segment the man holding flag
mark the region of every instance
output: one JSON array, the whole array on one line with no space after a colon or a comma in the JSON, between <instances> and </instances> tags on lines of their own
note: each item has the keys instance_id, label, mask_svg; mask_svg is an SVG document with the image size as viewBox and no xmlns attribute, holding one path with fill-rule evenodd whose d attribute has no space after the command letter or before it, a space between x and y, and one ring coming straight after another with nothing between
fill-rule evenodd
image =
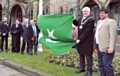
<instances>
[{"instance_id":1,"label":"man holding flag","mask_svg":"<svg viewBox=\"0 0 120 76\"><path fill-rule=\"evenodd\" d=\"M82 9L83 17L81 17L78 21L76 20L73 21L74 25L78 26L78 39L76 41L78 48L78 52L80 56L80 66L79 70L76 71L76 73L78 73L85 72L85 58L86 56L87 64L87 73L84 75L87 76L92 76L92 65L93 61L92 57L93 51L93 46L94 32L93 33L94 27L94 20L90 15L90 8L89 7L85 7Z\"/></svg>"}]
</instances>

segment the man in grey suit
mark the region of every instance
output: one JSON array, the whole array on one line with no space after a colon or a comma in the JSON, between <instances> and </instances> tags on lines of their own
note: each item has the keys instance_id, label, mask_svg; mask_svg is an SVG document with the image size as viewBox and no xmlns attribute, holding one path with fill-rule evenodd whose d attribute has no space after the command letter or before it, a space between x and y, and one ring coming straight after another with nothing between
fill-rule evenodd
<instances>
[{"instance_id":1,"label":"man in grey suit","mask_svg":"<svg viewBox=\"0 0 120 76\"><path fill-rule=\"evenodd\" d=\"M111 65L112 63L113 57L114 59L115 48L117 37L117 24L115 20L111 19L107 16L109 16L109 11L106 9L101 9L100 12L100 17L101 19L99 20L97 24L97 28L95 36L97 45L98 45L98 50L99 48L98 53L98 61L99 69L101 76L114 76L114 71Z\"/></svg>"},{"instance_id":2,"label":"man in grey suit","mask_svg":"<svg viewBox=\"0 0 120 76\"><path fill-rule=\"evenodd\" d=\"M25 46L27 43L27 52L29 55L29 37L28 36L29 34L28 30L30 29L28 29L30 25L28 23L29 20L27 19L24 20L24 25L22 25L22 35L21 33L22 37L22 43L21 54L24 54Z\"/></svg>"},{"instance_id":3,"label":"man in grey suit","mask_svg":"<svg viewBox=\"0 0 120 76\"><path fill-rule=\"evenodd\" d=\"M33 54L32 51L33 45L34 47L34 53L36 56L37 52L38 40L38 35L40 31L38 28L39 27L35 24L34 20L30 20L30 23L32 27L33 36L33 40L29 39L29 53L32 54Z\"/></svg>"}]
</instances>

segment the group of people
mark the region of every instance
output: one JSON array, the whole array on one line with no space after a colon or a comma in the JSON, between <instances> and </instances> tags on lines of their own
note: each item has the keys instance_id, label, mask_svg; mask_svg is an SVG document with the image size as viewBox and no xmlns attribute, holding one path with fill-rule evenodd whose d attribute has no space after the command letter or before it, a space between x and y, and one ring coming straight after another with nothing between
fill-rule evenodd
<instances>
[{"instance_id":1,"label":"group of people","mask_svg":"<svg viewBox=\"0 0 120 76\"><path fill-rule=\"evenodd\" d=\"M82 14L84 15L77 20L76 17L74 17L73 24L78 27L78 39L76 41L77 46L77 50L79 54L80 58L80 68L75 72L78 73L85 72L87 70L87 73L83 76L92 76L92 70L93 60L92 56L93 52L93 43L95 39L95 43L98 49L98 63L99 71L101 75L102 76L114 76L114 72L113 68L111 64L112 64L112 61L114 57L115 52L115 48L117 37L117 24L115 20L114 19L110 19L109 16L110 15L108 10L106 9L101 9L99 13L100 20L97 23L97 27L95 32L95 36L94 33L94 20L92 16L90 14L90 9L89 7L84 7L82 10ZM87 64L87 68L86 70L85 67L85 59L86 58Z\"/></svg>"},{"instance_id":2,"label":"group of people","mask_svg":"<svg viewBox=\"0 0 120 76\"><path fill-rule=\"evenodd\" d=\"M0 52L2 52L4 50L7 52L8 52L8 41L9 31L12 37L12 46L11 50L14 54L14 52L17 53L21 52L21 54L25 54L24 53L25 48L27 48L27 53L31 55L35 54L35 55L37 54L38 38L38 37L40 30L39 30L37 25L34 20L30 20L30 24L29 21L29 19L24 19L24 21L23 26L20 22L19 19L16 19L15 23L11 26L10 25L6 17L5 17L3 22L2 22L0 26L1 38L1 43ZM21 37L22 39L22 46L20 51L20 49ZM4 48L3 50L4 40L5 42L5 50ZM33 49L34 46L34 54L32 50ZM24 46L28 45L27 46L27 47Z\"/></svg>"},{"instance_id":3,"label":"group of people","mask_svg":"<svg viewBox=\"0 0 120 76\"><path fill-rule=\"evenodd\" d=\"M114 59L116 41L117 37L117 24L115 20L109 18L109 11L106 9L101 9L99 14L100 18L100 19L97 24L97 28L94 36L94 23L95 23L93 18L90 14L90 8L88 7L84 7L82 10L82 12L83 16L77 20L75 16L74 19L73 24L78 27L78 39L76 40L77 48L78 52L80 56L80 68L75 72L78 73L84 72L86 71L85 66L85 59L86 57L87 65L87 74L86 72L85 76L92 76L92 70L93 60L92 56L93 52L93 44L94 38L95 36L96 45L98 49L98 59L99 71L101 75L102 76L114 76L114 71L111 65L112 63L113 57ZM27 19L24 20L24 24L22 26L21 24L19 20L20 19L16 19L16 21L11 27L7 20L7 18L4 18L4 20L0 26L1 38L1 48L0 50L2 53L3 49L4 41L5 39L5 51L8 52L8 37L9 31L12 36L12 47L11 51L14 52L24 54L25 47L27 44L27 53L31 55L33 55L32 49L34 45L34 54L37 54L38 36L38 35L40 31L34 21L35 20L30 20L30 24L29 25L29 20ZM22 45L21 50L20 52L20 48L21 36L22 38Z\"/></svg>"}]
</instances>

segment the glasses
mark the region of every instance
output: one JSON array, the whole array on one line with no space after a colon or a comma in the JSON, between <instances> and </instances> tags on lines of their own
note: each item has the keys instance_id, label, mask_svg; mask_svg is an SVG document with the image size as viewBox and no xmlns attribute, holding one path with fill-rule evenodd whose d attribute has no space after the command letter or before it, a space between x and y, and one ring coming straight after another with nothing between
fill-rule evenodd
<instances>
[{"instance_id":1,"label":"glasses","mask_svg":"<svg viewBox=\"0 0 120 76\"><path fill-rule=\"evenodd\" d=\"M100 12L100 14L107 14L104 12Z\"/></svg>"}]
</instances>

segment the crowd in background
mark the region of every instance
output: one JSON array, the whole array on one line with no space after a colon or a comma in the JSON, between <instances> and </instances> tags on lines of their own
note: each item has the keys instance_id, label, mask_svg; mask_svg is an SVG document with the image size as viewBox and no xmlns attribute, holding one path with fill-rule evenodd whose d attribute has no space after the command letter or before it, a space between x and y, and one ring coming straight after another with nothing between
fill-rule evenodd
<instances>
[{"instance_id":1,"label":"crowd in background","mask_svg":"<svg viewBox=\"0 0 120 76\"><path fill-rule=\"evenodd\" d=\"M40 30L39 30L37 25L34 20L30 20L30 24L29 21L29 19L24 19L24 23L22 24L21 24L19 19L16 19L15 23L11 24L13 25L11 27L10 25L7 18L5 17L3 21L0 26L1 37L1 41L0 52L4 51L5 50L7 52L11 50L13 53L19 53L24 54L25 47L27 52L27 53L31 55L35 54L36 56L37 54L38 38L38 37ZM11 41L12 45L12 46L10 50L8 50L8 40L9 42L8 38L9 34L10 33L12 37L11 36L12 42ZM21 43L22 45L20 48L20 45ZM22 40L22 44L21 42L21 38ZM33 52L33 48L34 46L34 50ZM3 48L4 46L5 45L5 48ZM4 43L5 41L5 44Z\"/></svg>"}]
</instances>

